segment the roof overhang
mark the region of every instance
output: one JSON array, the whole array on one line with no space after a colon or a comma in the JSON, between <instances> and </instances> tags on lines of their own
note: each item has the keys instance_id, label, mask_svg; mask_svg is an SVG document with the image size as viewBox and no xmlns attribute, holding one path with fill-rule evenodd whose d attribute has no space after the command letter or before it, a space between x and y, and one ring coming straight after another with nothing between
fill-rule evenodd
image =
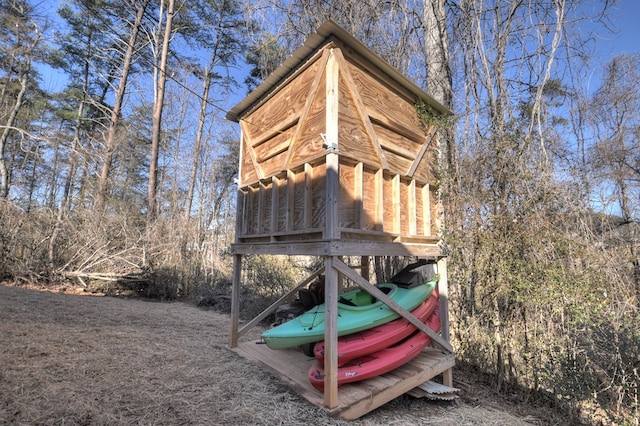
<instances>
[{"instance_id":1,"label":"roof overhang","mask_svg":"<svg viewBox=\"0 0 640 426\"><path fill-rule=\"evenodd\" d=\"M370 49L342 28L332 21L327 21L318 28L314 34L273 72L257 87L227 113L225 119L237 122L244 116L256 108L291 77L319 51L326 45L336 40L347 47L373 65L406 90L415 96L417 100L421 100L439 112L452 115L451 111L425 92L414 83L377 55Z\"/></svg>"}]
</instances>

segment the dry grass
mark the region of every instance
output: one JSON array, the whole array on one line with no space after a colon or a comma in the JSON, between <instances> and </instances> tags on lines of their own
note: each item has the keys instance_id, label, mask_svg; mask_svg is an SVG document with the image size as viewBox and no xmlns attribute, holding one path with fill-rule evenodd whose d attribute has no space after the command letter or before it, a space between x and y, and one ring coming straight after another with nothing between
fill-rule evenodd
<instances>
[{"instance_id":1,"label":"dry grass","mask_svg":"<svg viewBox=\"0 0 640 426\"><path fill-rule=\"evenodd\" d=\"M162 425L306 425L311 424L336 425L348 423L329 418L323 411L298 396L267 373L226 348L229 320L226 315L180 303L160 303L137 300L60 294L0 285L0 424L101 425L157 424ZM403 396L349 424L363 425L525 425L536 419L519 417L486 404L468 403L440 403Z\"/></svg>"}]
</instances>

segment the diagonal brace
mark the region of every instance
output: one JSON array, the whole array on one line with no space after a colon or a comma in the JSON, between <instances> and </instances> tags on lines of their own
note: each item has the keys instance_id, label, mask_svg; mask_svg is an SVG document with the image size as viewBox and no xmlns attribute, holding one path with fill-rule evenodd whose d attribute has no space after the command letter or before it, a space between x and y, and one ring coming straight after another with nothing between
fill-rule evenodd
<instances>
[{"instance_id":1,"label":"diagonal brace","mask_svg":"<svg viewBox=\"0 0 640 426\"><path fill-rule=\"evenodd\" d=\"M376 287L363 278L342 261L336 258L334 262L334 268L356 283L356 284L376 298L384 303L397 313L409 321L413 325L420 330L425 333L448 353L453 353L453 347L438 334L432 330L425 324L420 321L412 314L397 303Z\"/></svg>"}]
</instances>

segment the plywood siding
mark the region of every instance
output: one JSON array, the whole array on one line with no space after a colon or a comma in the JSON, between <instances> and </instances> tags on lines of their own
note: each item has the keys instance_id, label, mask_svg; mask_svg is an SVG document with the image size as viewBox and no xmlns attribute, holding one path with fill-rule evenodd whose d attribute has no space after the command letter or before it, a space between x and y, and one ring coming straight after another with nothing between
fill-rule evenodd
<instances>
[{"instance_id":1,"label":"plywood siding","mask_svg":"<svg viewBox=\"0 0 640 426\"><path fill-rule=\"evenodd\" d=\"M312 200L312 217L311 228L316 229L320 229L325 226L326 212L326 168L324 163L321 163L314 167L314 176L313 183L311 188L312 192L311 198Z\"/></svg>"},{"instance_id":2,"label":"plywood siding","mask_svg":"<svg viewBox=\"0 0 640 426\"><path fill-rule=\"evenodd\" d=\"M372 139L373 132L367 132L367 121L368 117L360 115L356 105L357 101L357 93L354 88L349 85L349 79L341 75L339 87L339 131L340 137L339 144L341 155L364 163L370 165L380 166L381 164L379 152ZM348 70L341 70L342 75Z\"/></svg>"},{"instance_id":3,"label":"plywood siding","mask_svg":"<svg viewBox=\"0 0 640 426\"><path fill-rule=\"evenodd\" d=\"M434 220L441 210L434 189L433 165L436 158L435 129L426 130L417 115L414 100L375 73L371 73L358 60L343 54L340 49L327 47L327 51L313 57L315 62L297 74L266 101L242 119L241 178L242 209L239 231L242 241L273 241L325 237L383 241L421 240L432 242L437 239L437 224ZM337 188L328 188L326 158L337 153L339 161ZM332 102L337 102L337 116L327 114L328 63L338 91ZM336 148L328 147L322 136L331 129L338 134ZM330 192L337 194L337 212L327 212L327 196ZM337 232L326 229L329 215L336 220Z\"/></svg>"},{"instance_id":4,"label":"plywood siding","mask_svg":"<svg viewBox=\"0 0 640 426\"><path fill-rule=\"evenodd\" d=\"M408 99L395 92L388 84L381 81L368 72L352 62L349 62L349 71L351 75L362 100L366 108L370 111L370 115L377 117L384 117L391 122L397 125L408 129L418 134L423 132L421 124L416 114L415 103L415 99Z\"/></svg>"},{"instance_id":5,"label":"plywood siding","mask_svg":"<svg viewBox=\"0 0 640 426\"><path fill-rule=\"evenodd\" d=\"M409 218L410 214L415 207L409 203L409 194L407 182L401 179L400 182L400 200L399 202L401 207L400 210L400 235L409 235Z\"/></svg>"},{"instance_id":6,"label":"plywood siding","mask_svg":"<svg viewBox=\"0 0 640 426\"><path fill-rule=\"evenodd\" d=\"M241 169L241 184L253 184L259 180L275 175L292 167L298 166L323 154L322 141L320 134L325 130L323 97L316 95L325 89L321 77L324 72L322 57L299 74L288 84L281 88L266 102L242 118L243 142Z\"/></svg>"},{"instance_id":7,"label":"plywood siding","mask_svg":"<svg viewBox=\"0 0 640 426\"><path fill-rule=\"evenodd\" d=\"M317 101L308 106L308 109L305 114L296 131L296 136L290 149L291 151L287 166L290 168L296 168L302 165L306 162L312 162L316 159L323 156L325 151L321 134L326 132L325 104L324 97L315 92L308 95L311 96ZM324 92L325 88L324 79L322 79L317 88L317 92Z\"/></svg>"},{"instance_id":8,"label":"plywood siding","mask_svg":"<svg viewBox=\"0 0 640 426\"><path fill-rule=\"evenodd\" d=\"M277 133L271 138L266 140L262 143L254 145L253 147L257 163L261 166L262 174L266 177L273 176L283 169L283 167L291 140L291 128L284 128L281 133Z\"/></svg>"},{"instance_id":9,"label":"plywood siding","mask_svg":"<svg viewBox=\"0 0 640 426\"><path fill-rule=\"evenodd\" d=\"M258 181L260 177L258 169L256 164L252 158L252 150L248 136L243 132L241 140L240 165L240 180L241 185Z\"/></svg>"},{"instance_id":10,"label":"plywood siding","mask_svg":"<svg viewBox=\"0 0 640 426\"><path fill-rule=\"evenodd\" d=\"M363 206L361 229L368 231L382 231L382 222L379 216L379 209L381 208L382 200L379 200L379 195L377 189L377 182L376 180L377 170L374 169L364 168L363 175L363 181L362 185L363 189L362 208Z\"/></svg>"},{"instance_id":11,"label":"plywood siding","mask_svg":"<svg viewBox=\"0 0 640 426\"><path fill-rule=\"evenodd\" d=\"M354 63L348 63L348 70L353 86L366 110L367 119L374 130L377 141L383 152L383 161L387 161L389 171L400 174L413 176L417 172L417 176L425 181L430 175L428 163L432 159L428 152L436 149L435 144L428 150L423 150L424 144L431 142L431 138L426 135L425 129L416 112L415 101L395 92L387 85ZM420 161L423 156L428 156L428 160L424 162ZM413 165L417 160L418 166Z\"/></svg>"},{"instance_id":12,"label":"plywood siding","mask_svg":"<svg viewBox=\"0 0 640 426\"><path fill-rule=\"evenodd\" d=\"M292 181L290 179L289 184L294 184L294 189L293 194L294 198L293 207L293 230L299 231L304 229L304 215L305 183L305 177L304 173L297 173Z\"/></svg>"},{"instance_id":13,"label":"plywood siding","mask_svg":"<svg viewBox=\"0 0 640 426\"><path fill-rule=\"evenodd\" d=\"M418 163L414 173L413 177L423 182L435 183L435 168L438 167L438 154L436 150L436 145L434 142L430 142L429 148L421 158L417 159Z\"/></svg>"},{"instance_id":14,"label":"plywood siding","mask_svg":"<svg viewBox=\"0 0 640 426\"><path fill-rule=\"evenodd\" d=\"M247 123L247 132L251 141L255 141L259 143L264 140L269 138L274 134L291 127L291 123L295 122L299 117L304 108L307 98L315 77L321 64L317 61L298 74L295 79L285 86L281 88L268 101L246 116L242 120Z\"/></svg>"},{"instance_id":15,"label":"plywood siding","mask_svg":"<svg viewBox=\"0 0 640 426\"><path fill-rule=\"evenodd\" d=\"M341 163L339 171L339 181L340 187L338 201L338 222L340 227L345 228L355 228L355 219L357 208L354 197L354 168Z\"/></svg>"}]
</instances>

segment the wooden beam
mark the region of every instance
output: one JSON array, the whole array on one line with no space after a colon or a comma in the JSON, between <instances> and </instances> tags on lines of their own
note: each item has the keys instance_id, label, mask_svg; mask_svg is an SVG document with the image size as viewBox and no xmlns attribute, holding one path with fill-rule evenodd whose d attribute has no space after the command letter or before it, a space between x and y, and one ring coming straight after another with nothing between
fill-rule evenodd
<instances>
[{"instance_id":1,"label":"wooden beam","mask_svg":"<svg viewBox=\"0 0 640 426\"><path fill-rule=\"evenodd\" d=\"M448 293L447 261L447 260L444 256L438 260L437 264L439 279L438 286L438 290L440 301L441 331L442 338L449 342L450 340L450 331L448 301L449 298ZM443 384L446 386L453 387L452 369L448 369L443 374Z\"/></svg>"},{"instance_id":2,"label":"wooden beam","mask_svg":"<svg viewBox=\"0 0 640 426\"><path fill-rule=\"evenodd\" d=\"M396 234L400 234L401 230L401 210L402 206L400 201L401 195L401 186L400 175L396 174L392 180L392 188L391 193L392 199L391 203L392 215L392 227L391 232Z\"/></svg>"},{"instance_id":3,"label":"wooden beam","mask_svg":"<svg viewBox=\"0 0 640 426\"><path fill-rule=\"evenodd\" d=\"M444 257L439 259L437 263L439 280L438 283L438 292L440 300L441 326L441 336L449 342L449 326L448 303L448 288L447 265L447 259Z\"/></svg>"},{"instance_id":4,"label":"wooden beam","mask_svg":"<svg viewBox=\"0 0 640 426\"><path fill-rule=\"evenodd\" d=\"M314 169L309 163L305 163L304 166L304 201L303 205L304 217L303 225L304 229L308 229L312 227L313 213L313 187Z\"/></svg>"},{"instance_id":5,"label":"wooden beam","mask_svg":"<svg viewBox=\"0 0 640 426\"><path fill-rule=\"evenodd\" d=\"M416 182L413 178L409 183L408 190L408 201L406 206L408 217L408 229L409 235L413 236L417 235L417 201L416 186Z\"/></svg>"},{"instance_id":6,"label":"wooden beam","mask_svg":"<svg viewBox=\"0 0 640 426\"><path fill-rule=\"evenodd\" d=\"M361 256L360 265L360 275L369 282L370 272L370 257L368 256Z\"/></svg>"},{"instance_id":7,"label":"wooden beam","mask_svg":"<svg viewBox=\"0 0 640 426\"><path fill-rule=\"evenodd\" d=\"M325 270L324 264L323 266L311 274L301 281L292 289L264 310L252 320L243 326L238 332L238 337L240 337L244 334L251 328L259 323L269 315L273 311L292 296L300 288L310 283Z\"/></svg>"},{"instance_id":8,"label":"wooden beam","mask_svg":"<svg viewBox=\"0 0 640 426\"><path fill-rule=\"evenodd\" d=\"M375 174L375 219L375 226L377 231L389 231L384 226L384 212L385 208L384 189L384 169L378 169Z\"/></svg>"},{"instance_id":9,"label":"wooden beam","mask_svg":"<svg viewBox=\"0 0 640 426\"><path fill-rule=\"evenodd\" d=\"M416 156L408 172L408 176L413 177L414 174L417 168L431 144L435 137L437 131L437 127L431 127L427 136L420 150Z\"/></svg>"},{"instance_id":10,"label":"wooden beam","mask_svg":"<svg viewBox=\"0 0 640 426\"><path fill-rule=\"evenodd\" d=\"M350 72L346 61L340 49L335 49L335 58L339 65L341 73L345 81L347 88L351 95L353 100L359 117L368 135L375 150L381 166L385 170L389 169L389 165L383 151L371 122L365 106L361 98L356 85Z\"/></svg>"},{"instance_id":11,"label":"wooden beam","mask_svg":"<svg viewBox=\"0 0 640 426\"><path fill-rule=\"evenodd\" d=\"M330 240L337 240L340 238L338 216L338 204L339 196L338 192L339 188L339 173L338 169L339 165L339 158L337 153L333 152L329 152L326 156L326 164L327 168L326 181L326 208L325 231L325 239Z\"/></svg>"},{"instance_id":12,"label":"wooden beam","mask_svg":"<svg viewBox=\"0 0 640 426\"><path fill-rule=\"evenodd\" d=\"M274 233L278 231L278 213L280 186L280 179L276 176L272 176L272 182L271 186L272 190L271 197L271 221L270 225L271 233Z\"/></svg>"},{"instance_id":13,"label":"wooden beam","mask_svg":"<svg viewBox=\"0 0 640 426\"><path fill-rule=\"evenodd\" d=\"M257 224L252 213L256 210L256 190L252 185L247 188L247 193L245 199L244 210L244 218L243 231L244 235L256 234L257 232L256 226Z\"/></svg>"},{"instance_id":14,"label":"wooden beam","mask_svg":"<svg viewBox=\"0 0 640 426\"><path fill-rule=\"evenodd\" d=\"M356 283L356 284L376 298L384 303L401 316L407 319L414 326L425 333L436 343L449 353L453 353L453 347L439 335L401 306L376 287L364 279L344 263L336 259L333 264L334 268Z\"/></svg>"},{"instance_id":15,"label":"wooden beam","mask_svg":"<svg viewBox=\"0 0 640 426\"><path fill-rule=\"evenodd\" d=\"M329 55L329 50L323 50L317 73L312 83L298 122L297 128L292 138L284 165L285 169L289 170L293 156L293 155L301 133L310 111L319 92L320 83L324 74Z\"/></svg>"},{"instance_id":16,"label":"wooden beam","mask_svg":"<svg viewBox=\"0 0 640 426\"><path fill-rule=\"evenodd\" d=\"M364 255L375 256L412 256L432 258L438 258L443 255L441 248L436 244L383 242L369 241L312 240L312 241L253 242L231 244L231 254L256 254L324 256L328 255L341 256L360 256Z\"/></svg>"},{"instance_id":17,"label":"wooden beam","mask_svg":"<svg viewBox=\"0 0 640 426\"><path fill-rule=\"evenodd\" d=\"M326 126L325 141L327 145L326 162L326 201L325 238L331 240L339 239L338 209L339 193L339 157L338 153L339 141L339 128L338 121L339 99L339 72L338 65L335 59L334 49L331 49L326 68Z\"/></svg>"},{"instance_id":18,"label":"wooden beam","mask_svg":"<svg viewBox=\"0 0 640 426\"><path fill-rule=\"evenodd\" d=\"M237 242L240 235L248 235L248 219L246 215L250 209L247 208L250 189L244 189L246 190L238 189L237 207L236 228L236 236L235 240Z\"/></svg>"},{"instance_id":19,"label":"wooden beam","mask_svg":"<svg viewBox=\"0 0 640 426\"><path fill-rule=\"evenodd\" d=\"M325 238L332 240L339 239L338 221L339 181L339 158L338 154L339 140L338 111L339 107L339 67L335 57L334 49L330 49L326 67L326 128L325 141L327 145L326 164L326 222ZM324 402L326 407L333 408L338 405L337 352L337 320L338 316L337 307L339 276L333 265L336 260L334 256L325 256L325 377Z\"/></svg>"},{"instance_id":20,"label":"wooden beam","mask_svg":"<svg viewBox=\"0 0 640 426\"><path fill-rule=\"evenodd\" d=\"M338 378L337 347L338 329L337 325L338 313L338 274L333 265L338 259L332 256L327 256L325 259L325 334L324 338L325 346L325 353L324 368L325 372L324 385L324 402L326 407L333 408L338 405Z\"/></svg>"},{"instance_id":21,"label":"wooden beam","mask_svg":"<svg viewBox=\"0 0 640 426\"><path fill-rule=\"evenodd\" d=\"M256 157L254 149L249 142L244 144L249 154L250 159L256 171L257 176L259 180L265 179L264 173ZM244 120L240 120L241 133L248 136L248 132L246 128L247 124Z\"/></svg>"},{"instance_id":22,"label":"wooden beam","mask_svg":"<svg viewBox=\"0 0 640 426\"><path fill-rule=\"evenodd\" d=\"M257 187L258 194L257 207L257 222L255 232L258 234L263 234L264 232L266 215L265 206L266 202L265 198L266 194L266 187L261 180Z\"/></svg>"},{"instance_id":23,"label":"wooden beam","mask_svg":"<svg viewBox=\"0 0 640 426\"><path fill-rule=\"evenodd\" d=\"M244 191L239 188L236 192L236 215L235 232L234 243L238 243L240 236L245 234L246 229L244 224L245 220L244 221L245 196L246 196Z\"/></svg>"},{"instance_id":24,"label":"wooden beam","mask_svg":"<svg viewBox=\"0 0 640 426\"><path fill-rule=\"evenodd\" d=\"M423 224L423 236L432 236L431 223L431 202L430 185L426 183L422 188L422 202Z\"/></svg>"},{"instance_id":25,"label":"wooden beam","mask_svg":"<svg viewBox=\"0 0 640 426\"><path fill-rule=\"evenodd\" d=\"M354 227L358 229L362 228L364 221L363 190L363 180L364 176L363 171L363 164L364 163L360 162L355 165L354 170L354 201L353 199L354 207Z\"/></svg>"},{"instance_id":26,"label":"wooden beam","mask_svg":"<svg viewBox=\"0 0 640 426\"><path fill-rule=\"evenodd\" d=\"M231 307L231 314L230 337L229 346L232 348L237 347L239 335L238 331L239 321L239 304L240 286L242 266L241 267L242 259L242 254L237 254L233 256L232 288Z\"/></svg>"},{"instance_id":27,"label":"wooden beam","mask_svg":"<svg viewBox=\"0 0 640 426\"><path fill-rule=\"evenodd\" d=\"M243 166L244 162L243 144L247 143L246 140L247 137L241 123L240 125L240 141L239 158L238 165L239 169L238 178L238 188L244 187L245 183L243 180L246 173Z\"/></svg>"},{"instance_id":28,"label":"wooden beam","mask_svg":"<svg viewBox=\"0 0 640 426\"><path fill-rule=\"evenodd\" d=\"M295 200L295 173L291 170L287 170L287 186L286 209L286 216L285 221L286 225L285 227L286 231L292 231L294 228L294 222Z\"/></svg>"}]
</instances>

